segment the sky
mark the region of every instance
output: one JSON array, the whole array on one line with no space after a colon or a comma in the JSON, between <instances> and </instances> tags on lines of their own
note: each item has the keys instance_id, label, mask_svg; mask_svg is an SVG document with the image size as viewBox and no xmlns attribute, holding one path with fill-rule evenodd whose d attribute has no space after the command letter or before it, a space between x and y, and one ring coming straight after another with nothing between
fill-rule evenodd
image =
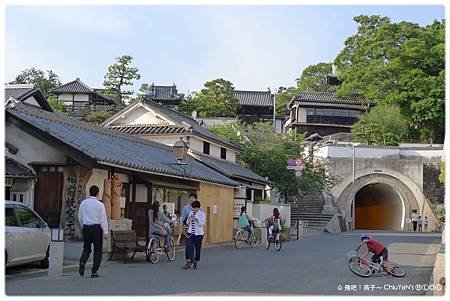
<instances>
[{"instance_id":1,"label":"sky","mask_svg":"<svg viewBox=\"0 0 450 301\"><path fill-rule=\"evenodd\" d=\"M116 57L127 53L134 57L133 65L138 67L141 77L131 89L137 92L142 83L161 85L177 85L179 91L186 94L201 89L205 82L218 78L230 80L236 89L251 90L274 90L280 86L292 86L306 66L322 62L331 62L342 49L346 38L355 33L358 28L352 17L360 15L380 15L390 17L392 21L408 21L424 25L430 24L434 19L445 19L444 6L251 6L7 6L5 11L6 27L5 41L6 67L6 80L11 82L22 69L34 67L44 70L50 69L58 74L62 83L71 81L78 77L92 88L101 88L108 66L114 63Z\"/></svg>"}]
</instances>

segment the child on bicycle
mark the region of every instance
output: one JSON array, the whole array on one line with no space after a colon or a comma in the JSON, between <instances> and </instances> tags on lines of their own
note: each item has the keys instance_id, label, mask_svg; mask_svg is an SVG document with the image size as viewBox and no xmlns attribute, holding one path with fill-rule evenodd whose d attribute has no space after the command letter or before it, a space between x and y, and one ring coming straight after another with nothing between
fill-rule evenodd
<instances>
[{"instance_id":1,"label":"child on bicycle","mask_svg":"<svg viewBox=\"0 0 450 301\"><path fill-rule=\"evenodd\" d=\"M248 233L247 241L250 241L252 237L252 231L250 222L251 222L246 212L246 207L244 206L245 207L241 207L241 212L239 218L239 227L243 229L246 229Z\"/></svg>"},{"instance_id":2,"label":"child on bicycle","mask_svg":"<svg viewBox=\"0 0 450 301\"><path fill-rule=\"evenodd\" d=\"M368 233L364 233L362 234L361 235L361 244L366 244L368 249L366 253L361 257L363 258L365 257L371 252L375 254L372 257L372 262L376 263L380 263L380 258L384 259L383 260L381 264L384 268L386 263L388 262L388 251L384 245L378 241L370 237ZM387 272L386 275L390 275Z\"/></svg>"},{"instance_id":3,"label":"child on bicycle","mask_svg":"<svg viewBox=\"0 0 450 301\"><path fill-rule=\"evenodd\" d=\"M274 208L273 211L273 215L269 218L268 225L270 224L268 231L269 236L268 239L271 239L272 237L273 232L275 232L277 233L281 231L281 220L279 210L276 208Z\"/></svg>"}]
</instances>

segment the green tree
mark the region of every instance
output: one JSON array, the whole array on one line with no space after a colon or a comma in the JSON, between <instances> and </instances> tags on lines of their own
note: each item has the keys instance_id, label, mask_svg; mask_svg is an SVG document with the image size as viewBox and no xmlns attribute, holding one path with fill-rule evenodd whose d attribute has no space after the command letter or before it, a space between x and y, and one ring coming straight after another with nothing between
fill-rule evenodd
<instances>
[{"instance_id":1,"label":"green tree","mask_svg":"<svg viewBox=\"0 0 450 301\"><path fill-rule=\"evenodd\" d=\"M10 82L10 84L34 84L42 91L45 96L49 95L51 89L61 85L58 75L51 70L48 70L45 72L39 69L33 68L23 70L16 76L15 80Z\"/></svg>"},{"instance_id":2,"label":"green tree","mask_svg":"<svg viewBox=\"0 0 450 301\"><path fill-rule=\"evenodd\" d=\"M55 96L52 95L48 97L47 100L49 104L52 108L54 112L57 112L62 114L67 115L69 114L69 110L68 110L66 105L60 100Z\"/></svg>"},{"instance_id":3,"label":"green tree","mask_svg":"<svg viewBox=\"0 0 450 301\"><path fill-rule=\"evenodd\" d=\"M107 90L114 92L118 97L121 103L125 103L125 102L134 92L129 90L124 90L125 86L129 86L133 84L133 79L140 80L140 75L137 68L131 66L133 60L132 56L128 55L123 55L116 58L116 63L108 67L107 75L105 75L103 84Z\"/></svg>"},{"instance_id":4,"label":"green tree","mask_svg":"<svg viewBox=\"0 0 450 301\"><path fill-rule=\"evenodd\" d=\"M232 117L236 116L238 105L239 107L238 101L233 95L234 87L230 81L220 78L205 83L203 89L199 92L195 92L187 96L180 105L179 111L189 116L195 109L199 117Z\"/></svg>"},{"instance_id":5,"label":"green tree","mask_svg":"<svg viewBox=\"0 0 450 301\"><path fill-rule=\"evenodd\" d=\"M253 125L235 124L223 126L220 131L218 126L212 128L214 132L219 135L242 146L243 151L238 157L238 162L260 175L266 177L273 182L282 195L288 198L296 196L300 193L306 193L312 191L318 191L330 185L331 182L326 173L326 165L322 162L305 160L306 149L309 147L304 141L304 135L291 132L280 134L276 134L273 130L271 123L254 123ZM299 182L295 178L292 170L287 170L286 165L287 160L292 157L297 158L303 158L304 166L303 175Z\"/></svg>"},{"instance_id":6,"label":"green tree","mask_svg":"<svg viewBox=\"0 0 450 301\"><path fill-rule=\"evenodd\" d=\"M297 89L300 91L330 92L336 91L336 86L328 85L326 81L326 76L332 73L332 63L319 63L317 64L310 65L304 69L301 75L297 80Z\"/></svg>"},{"instance_id":7,"label":"green tree","mask_svg":"<svg viewBox=\"0 0 450 301\"><path fill-rule=\"evenodd\" d=\"M297 88L293 87L279 87L277 91L275 96L276 98L276 113L284 116L288 114L288 111L287 107L291 100L295 97L299 90Z\"/></svg>"},{"instance_id":8,"label":"green tree","mask_svg":"<svg viewBox=\"0 0 450 301\"><path fill-rule=\"evenodd\" d=\"M399 107L390 105L380 104L367 113L365 113L359 116L359 121L352 126L352 133L357 142L368 144L389 145L398 146L408 129L408 124Z\"/></svg>"},{"instance_id":9,"label":"green tree","mask_svg":"<svg viewBox=\"0 0 450 301\"><path fill-rule=\"evenodd\" d=\"M445 184L445 163L441 165L441 168L439 177L439 181L443 184Z\"/></svg>"},{"instance_id":10,"label":"green tree","mask_svg":"<svg viewBox=\"0 0 450 301\"><path fill-rule=\"evenodd\" d=\"M358 16L353 19L358 25L358 32L346 40L344 48L335 59L339 72L339 77L343 82L338 90L338 96L345 96L355 92L361 93L368 99L381 103L394 104L399 106L403 115L407 117L409 125L408 139L427 143L443 141L444 125L445 73L445 22L435 21L431 24L424 27L408 22L392 23L389 18L378 16Z\"/></svg>"}]
</instances>

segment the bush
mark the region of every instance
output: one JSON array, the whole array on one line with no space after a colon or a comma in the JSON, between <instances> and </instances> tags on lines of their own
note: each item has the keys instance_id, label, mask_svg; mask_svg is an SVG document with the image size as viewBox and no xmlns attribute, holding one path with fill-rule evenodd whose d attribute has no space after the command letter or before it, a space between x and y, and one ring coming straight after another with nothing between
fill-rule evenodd
<instances>
[{"instance_id":1,"label":"bush","mask_svg":"<svg viewBox=\"0 0 450 301\"><path fill-rule=\"evenodd\" d=\"M100 112L95 112L87 114L84 118L83 116L83 120L89 122L93 122L97 124L99 124L106 120L106 119L111 115L106 112L102 112L98 111Z\"/></svg>"}]
</instances>

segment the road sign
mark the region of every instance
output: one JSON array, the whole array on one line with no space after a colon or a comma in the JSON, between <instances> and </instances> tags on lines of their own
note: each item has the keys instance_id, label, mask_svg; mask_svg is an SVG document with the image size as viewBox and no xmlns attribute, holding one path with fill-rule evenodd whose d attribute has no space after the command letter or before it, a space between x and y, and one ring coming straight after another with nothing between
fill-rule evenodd
<instances>
[{"instance_id":1,"label":"road sign","mask_svg":"<svg viewBox=\"0 0 450 301\"><path fill-rule=\"evenodd\" d=\"M287 161L287 165L290 166L294 166L295 164L295 160L293 158L289 158Z\"/></svg>"},{"instance_id":2,"label":"road sign","mask_svg":"<svg viewBox=\"0 0 450 301\"><path fill-rule=\"evenodd\" d=\"M299 171L303 169L303 166L287 166L287 167L288 170L292 170Z\"/></svg>"},{"instance_id":3,"label":"road sign","mask_svg":"<svg viewBox=\"0 0 450 301\"><path fill-rule=\"evenodd\" d=\"M302 176L302 172L300 171L295 171L295 173L294 174L297 179L301 177Z\"/></svg>"},{"instance_id":4,"label":"road sign","mask_svg":"<svg viewBox=\"0 0 450 301\"><path fill-rule=\"evenodd\" d=\"M295 162L295 166L302 166L302 160L300 159L296 159Z\"/></svg>"}]
</instances>

